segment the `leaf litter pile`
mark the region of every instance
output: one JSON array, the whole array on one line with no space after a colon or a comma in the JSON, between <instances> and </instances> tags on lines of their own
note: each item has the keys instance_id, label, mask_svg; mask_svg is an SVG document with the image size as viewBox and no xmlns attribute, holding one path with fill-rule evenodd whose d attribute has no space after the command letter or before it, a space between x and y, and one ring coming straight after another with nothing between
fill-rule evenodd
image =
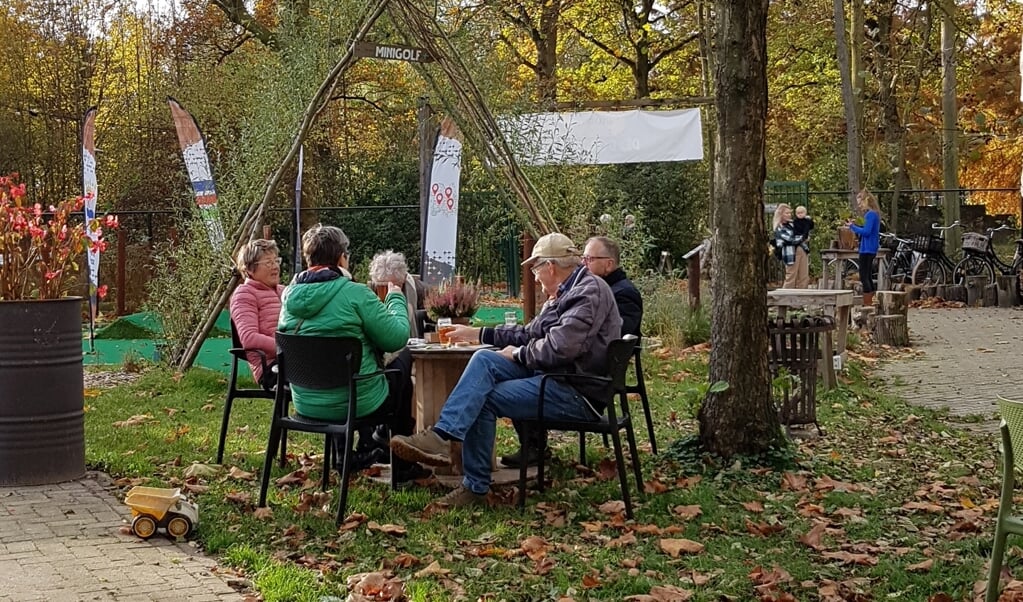
<instances>
[{"instance_id":1,"label":"leaf litter pile","mask_svg":"<svg viewBox=\"0 0 1023 602\"><path fill-rule=\"evenodd\" d=\"M546 493L530 491L525 514L516 508L514 487L495 489L485 507L450 511L431 502L446 491L432 478L395 493L360 474L352 483L348 517L335 531L332 503L336 503L336 473L327 492L320 491L321 461L316 440L289 455L289 467L275 469L268 508L256 508L261 453L239 454L226 467L183 463L179 455L162 463L151 475L124 474L124 488L142 482L181 487L202 506L201 543L267 599L286 599L267 578L269 567L287 567L315 577L308 585L319 595L341 595L352 601L425 600L619 600L650 602L698 600L824 601L915 600L982 600L1001 480L993 438L954 430L925 410L908 407L883 395L860 371L868 362L857 362L845 387L819 394L818 411L827 435L797 442L787 467L767 468L754 462L723 463L673 454L670 438L695 433L694 421L674 420L660 456L652 456L642 428L636 430L643 462L644 498L633 497L637 518L626 520L612 453L591 438L591 468L576 464L575 436L565 436L555 452ZM145 428L174 417L176 426L162 426L185 439L196 435L182 427L183 416L195 415L212 425L192 423L190 431L216 430L216 411L207 404L180 412L137 413L137 406L127 405L122 419L109 422L116 431ZM1020 553L1010 537L1003 580L1003 600L1023 599ZM650 370L656 375L684 369L664 356ZM673 378L653 382L651 396L668 398ZM154 446L182 443L169 436L150 444L149 454L160 453ZM506 444L514 436L506 422L500 428ZM674 411L655 403L655 415Z\"/></svg>"}]
</instances>

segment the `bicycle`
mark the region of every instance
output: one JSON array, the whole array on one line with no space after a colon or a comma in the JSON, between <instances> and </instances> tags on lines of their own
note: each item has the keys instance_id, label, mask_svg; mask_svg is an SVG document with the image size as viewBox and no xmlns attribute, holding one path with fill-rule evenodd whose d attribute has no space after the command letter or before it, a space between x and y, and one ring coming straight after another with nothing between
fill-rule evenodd
<instances>
[{"instance_id":1,"label":"bicycle","mask_svg":"<svg viewBox=\"0 0 1023 602\"><path fill-rule=\"evenodd\" d=\"M922 257L922 253L913 250L913 241L900 238L891 233L880 233L881 245L891 250L892 252L887 263L886 276L890 285L911 283L913 269Z\"/></svg>"},{"instance_id":2,"label":"bicycle","mask_svg":"<svg viewBox=\"0 0 1023 602\"><path fill-rule=\"evenodd\" d=\"M1006 230L1017 231L1007 225L1003 225L996 228L987 228L987 236L972 232L964 233L963 238L963 249L965 256L956 266L957 282L962 282L966 277L979 276L985 276L987 280L986 284L994 284L996 268L1002 275L1009 275L1018 274L1023 266L1023 239L1016 239L1014 253L1011 263L1006 263L999 258L993 247L993 236L996 232Z\"/></svg>"},{"instance_id":3,"label":"bicycle","mask_svg":"<svg viewBox=\"0 0 1023 602\"><path fill-rule=\"evenodd\" d=\"M954 275L957 262L953 262L945 253L945 231L961 226L958 220L947 226L939 226L936 222L931 225L932 230L938 230L940 235L918 235L913 240L913 250L922 253L923 257L917 262L912 272L912 285L943 285L949 283L950 277Z\"/></svg>"}]
</instances>

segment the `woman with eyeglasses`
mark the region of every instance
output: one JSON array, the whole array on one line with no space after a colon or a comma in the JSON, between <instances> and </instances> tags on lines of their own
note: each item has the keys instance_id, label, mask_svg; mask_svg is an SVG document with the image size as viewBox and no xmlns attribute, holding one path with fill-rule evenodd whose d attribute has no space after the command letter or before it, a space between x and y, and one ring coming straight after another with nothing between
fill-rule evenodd
<instances>
[{"instance_id":1,"label":"woman with eyeglasses","mask_svg":"<svg viewBox=\"0 0 1023 602\"><path fill-rule=\"evenodd\" d=\"M276 382L276 373L269 369L276 361L276 345L274 336L281 309L281 298L284 288L280 283L280 259L277 245L274 240L257 239L249 242L239 250L236 259L236 267L245 280L236 288L231 299L229 313L237 331L242 347L249 350L259 350L265 354L268 369L264 373L261 358L255 351L246 354L254 380L269 391Z\"/></svg>"}]
</instances>

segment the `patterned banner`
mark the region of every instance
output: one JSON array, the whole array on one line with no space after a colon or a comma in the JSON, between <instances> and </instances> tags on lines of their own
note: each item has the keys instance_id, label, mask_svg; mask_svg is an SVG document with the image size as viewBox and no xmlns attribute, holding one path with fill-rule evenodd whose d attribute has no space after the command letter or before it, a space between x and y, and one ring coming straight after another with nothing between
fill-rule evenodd
<instances>
[{"instance_id":1,"label":"patterned banner","mask_svg":"<svg viewBox=\"0 0 1023 602\"><path fill-rule=\"evenodd\" d=\"M93 106L84 113L82 125L82 168L84 207L84 214L87 236L94 242L99 240L101 233L96 215L98 192L95 152L95 121L98 107ZM87 263L88 267L90 319L89 325L90 349L94 351L94 342L95 320L98 310L98 283L100 250L98 245L94 244L87 249Z\"/></svg>"},{"instance_id":2,"label":"patterned banner","mask_svg":"<svg viewBox=\"0 0 1023 602\"><path fill-rule=\"evenodd\" d=\"M201 132L193 116L174 99L168 96L168 99L184 160L195 195L196 201L212 247L216 250L222 249L225 238L219 215L216 192L209 161Z\"/></svg>"},{"instance_id":3,"label":"patterned banner","mask_svg":"<svg viewBox=\"0 0 1023 602\"><path fill-rule=\"evenodd\" d=\"M428 286L437 286L444 280L451 280L456 272L456 253L458 210L462 149L461 133L452 119L445 117L442 122L440 133L435 147L429 189L425 233L425 255L423 281Z\"/></svg>"}]
</instances>

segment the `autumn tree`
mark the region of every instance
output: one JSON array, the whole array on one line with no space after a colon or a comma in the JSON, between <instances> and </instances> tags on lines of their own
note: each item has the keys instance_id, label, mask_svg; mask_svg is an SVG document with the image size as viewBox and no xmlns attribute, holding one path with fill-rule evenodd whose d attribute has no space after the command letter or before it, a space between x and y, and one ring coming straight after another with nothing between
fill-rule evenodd
<instances>
[{"instance_id":1,"label":"autumn tree","mask_svg":"<svg viewBox=\"0 0 1023 602\"><path fill-rule=\"evenodd\" d=\"M714 251L711 350L709 380L729 382L727 390L709 393L699 411L699 436L704 449L725 457L762 452L781 441L782 433L770 394L767 359L766 277L763 258L766 233L763 217L763 186L765 178L765 124L767 112L766 39L768 0L716 0L715 72L717 128L714 193L711 218Z\"/></svg>"}]
</instances>

